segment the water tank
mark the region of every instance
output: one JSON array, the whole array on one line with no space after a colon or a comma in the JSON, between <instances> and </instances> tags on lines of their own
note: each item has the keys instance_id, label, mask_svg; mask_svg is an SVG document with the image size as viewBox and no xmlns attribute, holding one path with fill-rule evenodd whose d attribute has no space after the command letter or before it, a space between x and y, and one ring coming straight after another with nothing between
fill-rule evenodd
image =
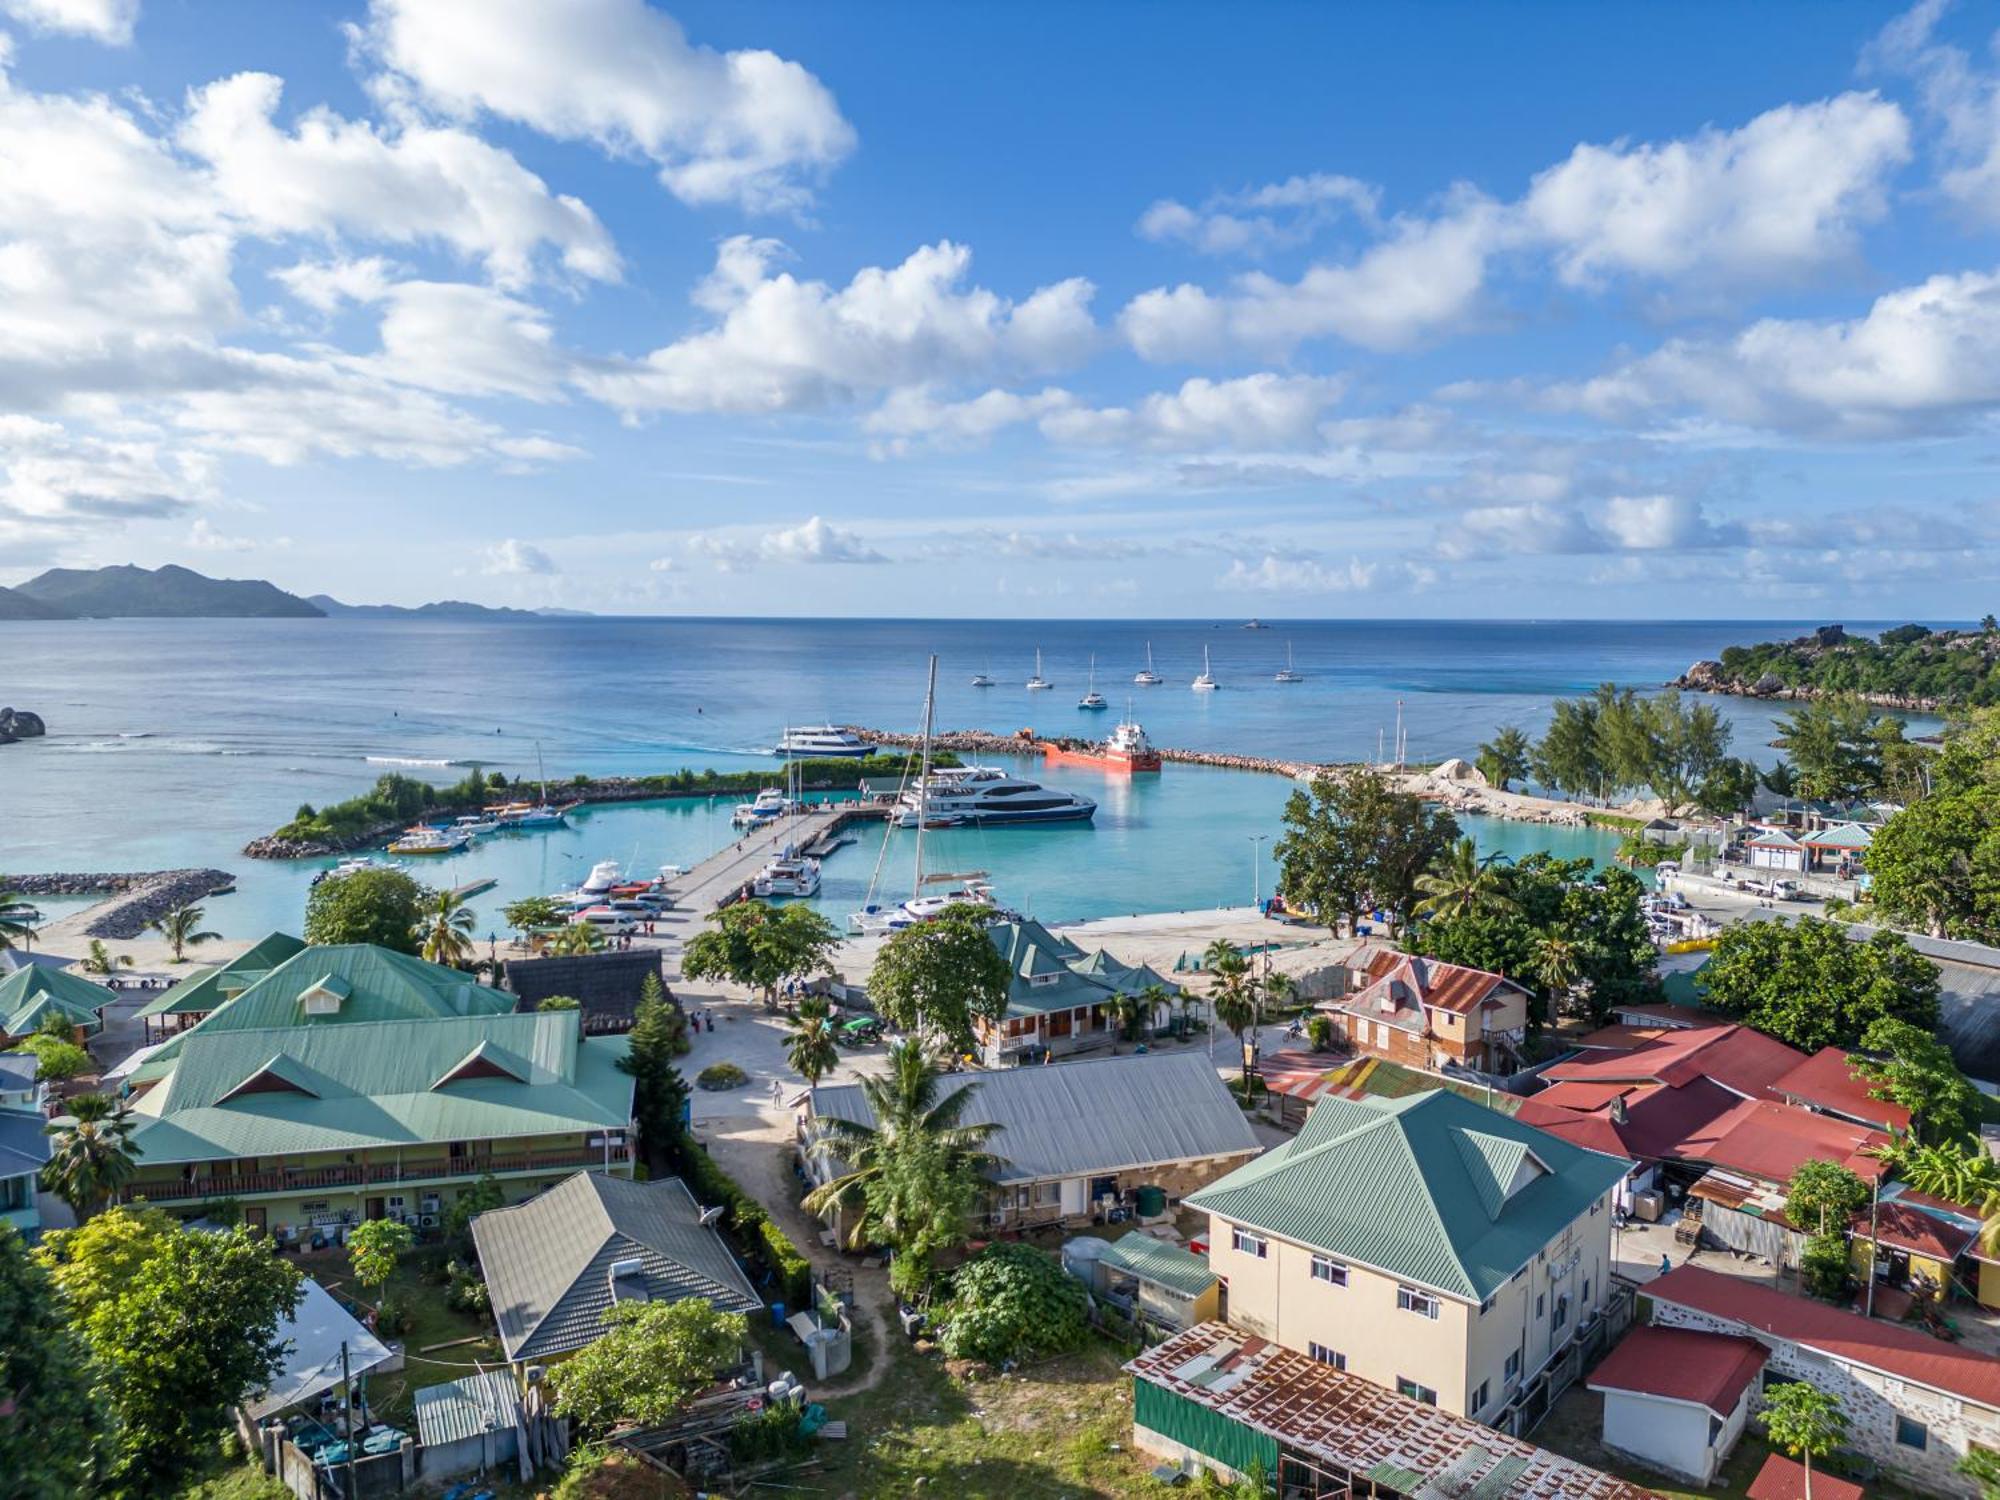
<instances>
[{"instance_id":1,"label":"water tank","mask_svg":"<svg viewBox=\"0 0 2000 1500\"><path fill-rule=\"evenodd\" d=\"M1155 1217L1165 1213L1167 1205L1167 1197L1164 1189L1155 1185L1145 1185L1137 1189L1136 1204L1138 1214L1143 1218Z\"/></svg>"}]
</instances>

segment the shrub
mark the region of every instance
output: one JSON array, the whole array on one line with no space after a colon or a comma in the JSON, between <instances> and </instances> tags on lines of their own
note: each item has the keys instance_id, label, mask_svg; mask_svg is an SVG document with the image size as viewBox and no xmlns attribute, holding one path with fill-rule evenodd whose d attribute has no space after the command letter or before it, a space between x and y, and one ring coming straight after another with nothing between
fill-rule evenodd
<instances>
[{"instance_id":1,"label":"shrub","mask_svg":"<svg viewBox=\"0 0 2000 1500\"><path fill-rule=\"evenodd\" d=\"M1067 1274L1053 1255L1026 1245L1001 1243L979 1253L953 1274L950 1299L942 1315L941 1347L952 1357L977 1359L993 1365L1055 1355L1080 1346L1087 1336L1087 1296L1081 1284Z\"/></svg>"},{"instance_id":2,"label":"shrub","mask_svg":"<svg viewBox=\"0 0 2000 1500\"><path fill-rule=\"evenodd\" d=\"M803 1453L811 1445L801 1432L801 1413L790 1405L774 1405L736 1424L728 1433L731 1456L740 1462L751 1462Z\"/></svg>"},{"instance_id":3,"label":"shrub","mask_svg":"<svg viewBox=\"0 0 2000 1500\"><path fill-rule=\"evenodd\" d=\"M725 1061L713 1064L701 1071L697 1076L697 1085L706 1090L717 1091L740 1087L748 1082L748 1077L742 1068L734 1063Z\"/></svg>"},{"instance_id":4,"label":"shrub","mask_svg":"<svg viewBox=\"0 0 2000 1500\"><path fill-rule=\"evenodd\" d=\"M386 1297L378 1307L375 1319L375 1332L386 1337L395 1337L407 1332L412 1325L412 1317L407 1307L400 1299Z\"/></svg>"},{"instance_id":5,"label":"shrub","mask_svg":"<svg viewBox=\"0 0 2000 1500\"><path fill-rule=\"evenodd\" d=\"M1312 1050L1322 1052L1331 1050L1334 1036L1334 1025L1329 1016L1315 1014L1306 1023L1306 1033Z\"/></svg>"},{"instance_id":6,"label":"shrub","mask_svg":"<svg viewBox=\"0 0 2000 1500\"><path fill-rule=\"evenodd\" d=\"M766 1217L757 1225L756 1234L761 1254L777 1279L787 1306L795 1309L809 1307L813 1292L813 1267L779 1226Z\"/></svg>"},{"instance_id":7,"label":"shrub","mask_svg":"<svg viewBox=\"0 0 2000 1500\"><path fill-rule=\"evenodd\" d=\"M490 1295L485 1283L472 1268L454 1260L447 1265L446 1270L449 1284L446 1296L447 1306L457 1311L470 1314L484 1314L490 1310Z\"/></svg>"}]
</instances>

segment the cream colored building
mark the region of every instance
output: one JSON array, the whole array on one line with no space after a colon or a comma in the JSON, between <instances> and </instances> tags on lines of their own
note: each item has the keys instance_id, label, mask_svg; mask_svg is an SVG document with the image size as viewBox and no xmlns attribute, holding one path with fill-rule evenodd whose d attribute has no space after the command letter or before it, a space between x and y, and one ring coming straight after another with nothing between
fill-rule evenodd
<instances>
[{"instance_id":1,"label":"cream colored building","mask_svg":"<svg viewBox=\"0 0 2000 1500\"><path fill-rule=\"evenodd\" d=\"M1189 1204L1210 1214L1209 1266L1225 1284L1228 1322L1327 1364L1459 1415L1490 1421L1601 1311L1609 1294L1611 1194L1630 1162L1571 1145L1444 1089L1399 1099L1323 1099L1294 1140L1193 1195Z\"/></svg>"}]
</instances>

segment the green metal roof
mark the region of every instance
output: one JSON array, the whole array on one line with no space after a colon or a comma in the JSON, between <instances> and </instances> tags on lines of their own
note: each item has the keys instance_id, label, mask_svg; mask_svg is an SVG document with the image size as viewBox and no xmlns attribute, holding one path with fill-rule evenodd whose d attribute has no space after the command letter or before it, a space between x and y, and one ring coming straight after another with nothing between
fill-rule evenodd
<instances>
[{"instance_id":1,"label":"green metal roof","mask_svg":"<svg viewBox=\"0 0 2000 1500\"><path fill-rule=\"evenodd\" d=\"M1296 1138L1189 1197L1189 1205L1467 1300L1483 1300L1625 1175L1629 1162L1576 1146L1442 1089L1398 1099L1323 1097Z\"/></svg>"},{"instance_id":2,"label":"green metal roof","mask_svg":"<svg viewBox=\"0 0 2000 1500\"><path fill-rule=\"evenodd\" d=\"M282 932L272 932L244 953L222 964L198 970L136 1012L142 1018L173 1014L204 1014L218 1008L227 998L223 991L233 988L230 981L251 981L302 951L306 945L299 939Z\"/></svg>"},{"instance_id":3,"label":"green metal roof","mask_svg":"<svg viewBox=\"0 0 2000 1500\"><path fill-rule=\"evenodd\" d=\"M1856 850L1864 850L1872 846L1872 832L1868 829L1855 823L1846 823L1832 826L1806 836L1803 842L1814 846Z\"/></svg>"},{"instance_id":4,"label":"green metal roof","mask_svg":"<svg viewBox=\"0 0 2000 1500\"><path fill-rule=\"evenodd\" d=\"M992 924L988 929L989 938L1008 961L1013 972L1007 1014L1022 1017L1101 1004L1115 993L1139 994L1154 983L1173 991L1179 988L1146 966L1130 967L1103 950L1086 951L1031 919Z\"/></svg>"},{"instance_id":5,"label":"green metal roof","mask_svg":"<svg viewBox=\"0 0 2000 1500\"><path fill-rule=\"evenodd\" d=\"M629 1124L633 1080L617 1067L628 1049L625 1037L579 1038L579 1012L554 1012L237 1031L189 1031L167 1077L135 1100L137 1153L144 1164L351 1150L372 1147L623 1129ZM485 1041L519 1062L526 1079L488 1075L440 1082ZM237 1094L243 1082L267 1071L294 1087Z\"/></svg>"},{"instance_id":6,"label":"green metal roof","mask_svg":"<svg viewBox=\"0 0 2000 1500\"><path fill-rule=\"evenodd\" d=\"M0 982L0 1032L13 1038L33 1034L52 1010L61 1013L78 1026L97 1027L102 1022L98 1010L116 998L109 990L82 977L62 970L38 965L18 970Z\"/></svg>"},{"instance_id":7,"label":"green metal roof","mask_svg":"<svg viewBox=\"0 0 2000 1500\"><path fill-rule=\"evenodd\" d=\"M1103 1264L1127 1271L1143 1280L1161 1285L1190 1298L1199 1297L1216 1285L1218 1278L1210 1269L1207 1261L1178 1246L1172 1245L1140 1231L1132 1231L1114 1243L1101 1259Z\"/></svg>"},{"instance_id":8,"label":"green metal roof","mask_svg":"<svg viewBox=\"0 0 2000 1500\"><path fill-rule=\"evenodd\" d=\"M163 1075L191 1038L228 1031L361 1024L400 1020L474 1017L512 1012L514 996L477 983L466 973L373 945L302 946L233 999L222 1000L200 1022L168 1039L133 1076L141 1081ZM307 1014L301 998L314 989L339 997L338 1009L328 1014Z\"/></svg>"}]
</instances>

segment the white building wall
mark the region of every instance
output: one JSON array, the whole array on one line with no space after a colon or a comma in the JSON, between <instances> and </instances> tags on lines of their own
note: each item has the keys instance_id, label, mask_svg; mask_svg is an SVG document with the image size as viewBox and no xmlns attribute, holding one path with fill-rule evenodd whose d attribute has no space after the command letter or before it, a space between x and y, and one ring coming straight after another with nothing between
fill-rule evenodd
<instances>
[{"instance_id":1,"label":"white building wall","mask_svg":"<svg viewBox=\"0 0 2000 1500\"><path fill-rule=\"evenodd\" d=\"M1652 1321L1658 1325L1746 1335L1757 1339L1771 1352L1765 1374L1806 1380L1837 1398L1849 1422L1849 1445L1894 1473L1914 1482L1924 1493L1976 1500L1980 1487L1957 1472L1957 1464L1972 1444L2000 1449L2000 1412L1914 1383L1899 1380L1861 1366L1839 1362L1743 1324L1662 1302L1654 1304ZM1928 1430L1928 1445L1922 1452L1895 1441L1898 1415L1923 1424Z\"/></svg>"},{"instance_id":2,"label":"white building wall","mask_svg":"<svg viewBox=\"0 0 2000 1500\"><path fill-rule=\"evenodd\" d=\"M1631 1392L1611 1391L1604 1392L1603 1443L1651 1466L1705 1486L1711 1481L1717 1460L1706 1439L1711 1416L1706 1408Z\"/></svg>"}]
</instances>

